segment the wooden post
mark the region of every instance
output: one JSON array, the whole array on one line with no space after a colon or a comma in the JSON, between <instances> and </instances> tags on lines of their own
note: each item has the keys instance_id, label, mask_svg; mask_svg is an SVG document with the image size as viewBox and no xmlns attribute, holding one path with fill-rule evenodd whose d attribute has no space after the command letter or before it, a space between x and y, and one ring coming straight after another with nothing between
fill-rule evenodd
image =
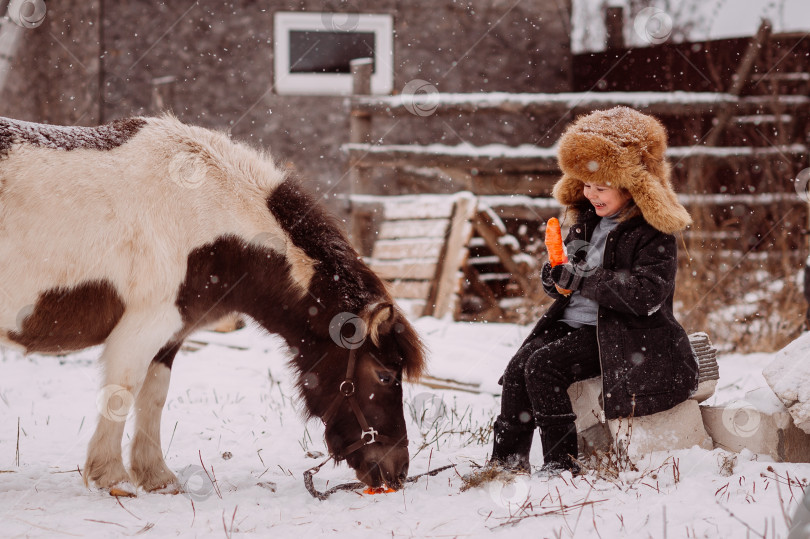
<instances>
[{"instance_id":1,"label":"wooden post","mask_svg":"<svg viewBox=\"0 0 810 539\"><path fill-rule=\"evenodd\" d=\"M604 20L606 35L606 46L608 50L613 49L625 48L624 33L624 8L620 6L609 6L605 8Z\"/></svg>"},{"instance_id":2,"label":"wooden post","mask_svg":"<svg viewBox=\"0 0 810 539\"><path fill-rule=\"evenodd\" d=\"M423 315L440 318L450 311L454 316L458 304L456 295L460 289L461 279L463 277L462 268L466 261L469 253L467 247L473 231L473 226L471 220L476 210L477 198L468 192L461 192L456 195L455 203L446 241L437 266L436 276Z\"/></svg>"},{"instance_id":3,"label":"wooden post","mask_svg":"<svg viewBox=\"0 0 810 539\"><path fill-rule=\"evenodd\" d=\"M365 219L352 209L351 195L368 194L369 189L368 170L357 166L355 161L350 157L349 165L350 169L349 209L350 215L349 237L355 247L363 255L369 254L362 251L363 243L362 239L369 219ZM373 69L373 58L358 58L350 62L352 78L352 96L367 95L371 94L371 77ZM350 120L350 143L368 143L371 139L371 112L359 110L353 98L351 107Z\"/></svg>"}]
</instances>

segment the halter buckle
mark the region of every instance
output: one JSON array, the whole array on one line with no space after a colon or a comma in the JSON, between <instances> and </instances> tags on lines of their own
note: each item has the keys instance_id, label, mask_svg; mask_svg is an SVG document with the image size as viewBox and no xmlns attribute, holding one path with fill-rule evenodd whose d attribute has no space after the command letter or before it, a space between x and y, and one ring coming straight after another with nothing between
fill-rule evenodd
<instances>
[{"instance_id":1,"label":"halter buckle","mask_svg":"<svg viewBox=\"0 0 810 539\"><path fill-rule=\"evenodd\" d=\"M374 443L376 440L376 435L380 433L373 428L374 427L369 427L369 429L365 431L361 431L361 440L364 440L366 445ZM367 441L365 441L367 434L371 438Z\"/></svg>"},{"instance_id":2,"label":"halter buckle","mask_svg":"<svg viewBox=\"0 0 810 539\"><path fill-rule=\"evenodd\" d=\"M343 395L344 397L348 397L354 394L355 388L353 381L348 379L343 381L340 385L339 390Z\"/></svg>"}]
</instances>

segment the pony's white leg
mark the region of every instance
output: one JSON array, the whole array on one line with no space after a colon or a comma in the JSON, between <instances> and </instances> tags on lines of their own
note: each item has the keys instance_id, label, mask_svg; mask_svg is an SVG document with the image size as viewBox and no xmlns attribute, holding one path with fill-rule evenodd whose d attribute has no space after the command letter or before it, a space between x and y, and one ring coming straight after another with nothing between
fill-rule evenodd
<instances>
[{"instance_id":1,"label":"pony's white leg","mask_svg":"<svg viewBox=\"0 0 810 539\"><path fill-rule=\"evenodd\" d=\"M136 483L146 491L163 490L174 493L181 491L176 475L168 469L162 454L160 433L161 417L170 383L171 369L166 363L154 359L149 366L146 377L135 402L135 433L131 448L131 473ZM175 348L162 350L160 354L170 364L179 346Z\"/></svg>"},{"instance_id":2,"label":"pony's white leg","mask_svg":"<svg viewBox=\"0 0 810 539\"><path fill-rule=\"evenodd\" d=\"M182 326L181 316L173 305L160 306L150 308L127 310L108 338L101 359L104 369L104 381L98 400L100 414L95 432L89 444L84 473L85 483L92 480L98 487L111 489L130 480L124 467L121 455L121 442L126 419L145 377L150 363L158 352Z\"/></svg>"}]
</instances>

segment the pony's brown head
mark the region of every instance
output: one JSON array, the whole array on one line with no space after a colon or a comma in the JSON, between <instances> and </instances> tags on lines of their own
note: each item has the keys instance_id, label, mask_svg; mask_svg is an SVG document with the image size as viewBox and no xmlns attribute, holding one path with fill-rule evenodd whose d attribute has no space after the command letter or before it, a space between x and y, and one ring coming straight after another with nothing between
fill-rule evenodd
<instances>
[{"instance_id":1,"label":"pony's brown head","mask_svg":"<svg viewBox=\"0 0 810 539\"><path fill-rule=\"evenodd\" d=\"M325 440L331 455L338 461L343 460L356 471L357 477L369 486L378 487L384 484L395 489L400 488L407 475L409 461L407 433L403 410L402 379L418 379L424 366L424 348L414 329L397 308L389 303L378 303L367 308L358 315L343 313L333 316L329 325L329 339L323 341L318 352L322 359L307 372L301 372L299 384L311 414L319 417L325 422Z\"/></svg>"}]
</instances>

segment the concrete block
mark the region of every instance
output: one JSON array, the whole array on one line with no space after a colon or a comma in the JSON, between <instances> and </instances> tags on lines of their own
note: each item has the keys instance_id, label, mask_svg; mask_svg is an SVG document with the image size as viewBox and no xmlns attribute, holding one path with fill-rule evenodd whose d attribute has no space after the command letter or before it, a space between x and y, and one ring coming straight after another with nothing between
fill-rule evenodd
<instances>
[{"instance_id":1,"label":"concrete block","mask_svg":"<svg viewBox=\"0 0 810 539\"><path fill-rule=\"evenodd\" d=\"M738 452L745 448L756 453L770 456L777 462L810 462L810 435L796 426L791 415L769 388L760 388L746 394L746 398L717 406L700 406L704 424L716 447Z\"/></svg>"},{"instance_id":2,"label":"concrete block","mask_svg":"<svg viewBox=\"0 0 810 539\"><path fill-rule=\"evenodd\" d=\"M601 398L602 384L601 377L595 377L582 381L576 382L568 388L568 394L572 402L573 410L577 417L575 421L578 433L584 431L598 424L602 413L601 402Z\"/></svg>"},{"instance_id":3,"label":"concrete block","mask_svg":"<svg viewBox=\"0 0 810 539\"><path fill-rule=\"evenodd\" d=\"M713 449L712 440L706 431L698 402L692 398L668 410L647 416L617 419L608 421L608 428L615 442L623 445L629 458L634 461L651 452L684 449L697 445L706 449Z\"/></svg>"},{"instance_id":4,"label":"concrete block","mask_svg":"<svg viewBox=\"0 0 810 539\"><path fill-rule=\"evenodd\" d=\"M601 378L597 377L573 384L568 390L577 417L576 424L579 437L580 450L587 453L596 449L605 450L613 443L619 442L627 447L628 455L632 460L648 452L689 448L696 445L709 449L713 448L712 441L704 427L698 400L690 399L668 410L653 415L607 421L606 425L600 423L601 410Z\"/></svg>"}]
</instances>

